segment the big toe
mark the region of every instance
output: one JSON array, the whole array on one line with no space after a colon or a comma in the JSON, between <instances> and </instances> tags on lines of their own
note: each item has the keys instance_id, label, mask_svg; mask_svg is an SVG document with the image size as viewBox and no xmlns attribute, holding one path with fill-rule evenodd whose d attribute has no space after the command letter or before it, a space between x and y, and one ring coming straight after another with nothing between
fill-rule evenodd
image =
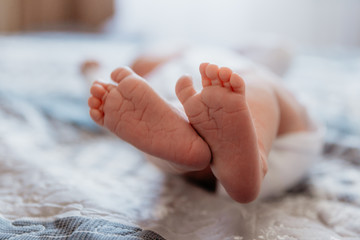
<instances>
[{"instance_id":1,"label":"big toe","mask_svg":"<svg viewBox=\"0 0 360 240\"><path fill-rule=\"evenodd\" d=\"M192 77L184 75L186 76L182 76L177 82L176 87L176 94L181 103L183 104L192 96L196 94L196 92L193 86L193 83L191 78Z\"/></svg>"}]
</instances>

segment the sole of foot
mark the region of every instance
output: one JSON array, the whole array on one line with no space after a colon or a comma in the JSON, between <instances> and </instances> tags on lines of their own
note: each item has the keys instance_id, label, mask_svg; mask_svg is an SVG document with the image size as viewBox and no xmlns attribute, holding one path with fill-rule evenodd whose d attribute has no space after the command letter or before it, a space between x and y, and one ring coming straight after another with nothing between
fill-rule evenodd
<instances>
[{"instance_id":1,"label":"sole of foot","mask_svg":"<svg viewBox=\"0 0 360 240\"><path fill-rule=\"evenodd\" d=\"M245 82L239 75L228 68L224 67L219 68L216 64L202 63L200 67L203 88L201 92L197 93L194 89L192 81L189 77L184 77L179 80L176 87L176 93L184 108L190 122L195 129L204 139L208 143L212 153L212 169L214 174L224 187L229 194L236 200L240 202L248 202L257 196L260 186L260 168L259 153L256 133L249 108L247 104L245 93Z\"/></svg>"},{"instance_id":2,"label":"sole of foot","mask_svg":"<svg viewBox=\"0 0 360 240\"><path fill-rule=\"evenodd\" d=\"M211 155L208 146L179 112L179 111L162 99L149 85L144 79L133 72L130 68L122 67L113 71L111 75L114 84L108 84L97 82L93 84L90 90L91 96L88 101L90 109L90 116L96 123L108 129L122 139L144 152L171 162L181 171L191 171L200 170L208 166L210 161Z\"/></svg>"}]
</instances>

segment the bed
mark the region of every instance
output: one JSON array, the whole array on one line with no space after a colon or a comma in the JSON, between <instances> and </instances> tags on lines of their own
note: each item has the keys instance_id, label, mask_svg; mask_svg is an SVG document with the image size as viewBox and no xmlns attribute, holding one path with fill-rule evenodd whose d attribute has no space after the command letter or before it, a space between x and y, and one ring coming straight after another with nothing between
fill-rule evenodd
<instances>
[{"instance_id":1,"label":"bed","mask_svg":"<svg viewBox=\"0 0 360 240\"><path fill-rule=\"evenodd\" d=\"M140 51L142 44L135 39L116 41L96 36L56 34L46 35L0 36L0 239L224 239L231 240L316 239L351 240L360 239L360 109L358 105L360 98L360 50L307 50L295 55L291 65L284 78L284 82L307 105L315 118L327 127L326 141L322 158L299 185L278 197L243 205L216 195L189 183L180 177L167 175L148 163L140 152L94 124L88 116L87 102L89 83L80 75L80 65L84 60L94 58L102 63L104 72L109 72L115 67L128 64Z\"/></svg>"}]
</instances>

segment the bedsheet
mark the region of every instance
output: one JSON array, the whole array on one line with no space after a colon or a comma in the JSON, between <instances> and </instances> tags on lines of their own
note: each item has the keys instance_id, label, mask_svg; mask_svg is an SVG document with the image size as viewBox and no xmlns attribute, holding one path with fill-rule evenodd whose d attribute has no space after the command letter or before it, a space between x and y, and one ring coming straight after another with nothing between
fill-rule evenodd
<instances>
[{"instance_id":1,"label":"bedsheet","mask_svg":"<svg viewBox=\"0 0 360 240\"><path fill-rule=\"evenodd\" d=\"M309 106L320 120L331 115L328 140L322 159L310 172L308 177L295 188L276 198L242 205L194 186L179 177L166 175L145 161L143 155L134 148L93 124L88 116L86 102L88 94L88 84L80 77L79 68L80 62L89 57L99 57L106 67L112 68L114 64L126 64L137 52L136 44L129 42L110 42L102 40L80 40L36 37L14 37L0 38L0 220L0 239L79 239L230 239L238 240L257 239L342 239L351 240L360 239L360 147L357 143L358 129L355 123L358 108L352 108L353 102L341 99L331 113L320 111L317 103ZM304 55L295 58L293 66L286 77L286 84L293 90L307 88L306 92L299 93L304 102L311 103L312 98L334 99L332 93L321 88L310 73L316 73L317 80L333 84L338 94L343 88L337 87L335 78L343 75L349 82L344 88L358 86L360 57L351 57L352 68L341 69L342 63L337 59L332 62L326 57ZM314 59L322 64L323 69L313 70ZM344 122L338 119L341 114L349 120ZM332 68L333 74L327 72L329 64ZM327 73L325 80L321 75L322 71ZM350 100L357 98L354 93Z\"/></svg>"}]
</instances>

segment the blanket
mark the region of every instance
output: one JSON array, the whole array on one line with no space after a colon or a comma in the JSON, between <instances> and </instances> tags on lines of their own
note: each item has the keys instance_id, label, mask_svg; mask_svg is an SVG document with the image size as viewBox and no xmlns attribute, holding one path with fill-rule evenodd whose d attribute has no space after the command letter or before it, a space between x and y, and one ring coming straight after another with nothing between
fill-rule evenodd
<instances>
[{"instance_id":1,"label":"blanket","mask_svg":"<svg viewBox=\"0 0 360 240\"><path fill-rule=\"evenodd\" d=\"M308 177L296 187L276 198L259 201L244 205L219 196L191 184L177 176L167 175L148 163L139 151L91 122L86 104L89 86L79 74L79 66L84 59L95 56L108 68L127 63L136 54L137 42L115 42L104 39L87 40L64 36L48 37L39 36L21 37L0 37L0 234L0 239L193 239L232 239L236 240L257 239L342 239L351 240L360 239L360 155L358 109L353 101L358 97L356 91L337 97L344 92L358 86L360 59L359 55L340 60L327 55L300 55L295 57L293 64L285 78L285 83L306 103L317 118L328 126L327 142L322 159L310 171ZM314 62L323 67L314 69ZM338 77L342 77L340 86Z\"/></svg>"}]
</instances>

